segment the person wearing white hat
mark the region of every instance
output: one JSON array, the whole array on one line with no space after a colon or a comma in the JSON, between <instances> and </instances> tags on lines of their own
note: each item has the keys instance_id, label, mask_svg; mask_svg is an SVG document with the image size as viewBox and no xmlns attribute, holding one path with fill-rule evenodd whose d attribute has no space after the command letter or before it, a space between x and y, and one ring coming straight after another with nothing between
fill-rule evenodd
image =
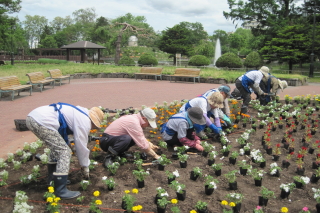
<instances>
[{"instance_id":1,"label":"person wearing white hat","mask_svg":"<svg viewBox=\"0 0 320 213\"><path fill-rule=\"evenodd\" d=\"M58 197L62 199L69 199L74 198L80 195L80 192L76 191L69 191L66 187L68 181L68 177L71 155L72 152L69 146L68 135L73 134L76 151L83 176L87 179L89 178L89 167L90 163L89 156L90 151L87 147L88 137L90 130L99 128L103 119L103 113L100 108L94 107L89 110L83 107L59 102L60 103L38 107L29 113L26 119L26 125L39 139L43 141L50 150L50 153L48 161L48 184L50 185L52 181L54 182L55 194Z\"/></svg>"},{"instance_id":2,"label":"person wearing white hat","mask_svg":"<svg viewBox=\"0 0 320 213\"><path fill-rule=\"evenodd\" d=\"M200 138L195 134L194 129L194 124L202 125L206 125L206 118L204 117L202 109L199 107L189 107L186 111L178 113L170 117L168 121L161 125L161 131L162 137L166 143L170 146L182 146L184 145L193 148L203 152L203 148L200 144Z\"/></svg>"},{"instance_id":3,"label":"person wearing white hat","mask_svg":"<svg viewBox=\"0 0 320 213\"><path fill-rule=\"evenodd\" d=\"M122 116L111 123L105 130L100 140L100 146L103 151L108 152L103 162L104 168L112 164L115 157L119 155L124 155L127 150L134 145L137 145L138 147L149 155L156 159L160 158L155 152L159 147L153 144L147 140L144 134L143 129L147 127L157 128L156 121L156 115L154 111L150 108L145 108L137 114L127 115Z\"/></svg>"},{"instance_id":4,"label":"person wearing white hat","mask_svg":"<svg viewBox=\"0 0 320 213\"><path fill-rule=\"evenodd\" d=\"M271 96L267 95L263 97L264 96L261 96L257 95L257 97L260 101L261 106L262 105L265 105L272 100L275 101L275 99L278 92L279 94L280 89L283 91L288 85L286 81L284 79L283 81L279 79L272 75L269 75L268 78L263 78L261 82L260 83L260 88L266 93L273 93L273 95Z\"/></svg>"},{"instance_id":5,"label":"person wearing white hat","mask_svg":"<svg viewBox=\"0 0 320 213\"><path fill-rule=\"evenodd\" d=\"M241 113L246 114L249 103L251 100L251 89L257 94L261 96L262 95L267 95L267 93L263 92L259 86L259 85L261 81L265 76L266 79L269 75L269 68L265 66L263 66L258 70L252 70L247 72L236 80L235 85L237 89L240 93L243 99L243 103L241 109Z\"/></svg>"}]
</instances>

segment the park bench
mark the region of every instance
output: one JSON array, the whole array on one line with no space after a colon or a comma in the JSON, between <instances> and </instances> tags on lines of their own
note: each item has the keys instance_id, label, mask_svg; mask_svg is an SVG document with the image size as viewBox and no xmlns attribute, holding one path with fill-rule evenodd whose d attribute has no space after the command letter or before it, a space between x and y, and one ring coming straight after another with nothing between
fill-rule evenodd
<instances>
[{"instance_id":1,"label":"park bench","mask_svg":"<svg viewBox=\"0 0 320 213\"><path fill-rule=\"evenodd\" d=\"M176 78L179 77L189 78L193 78L194 83L195 83L195 79L197 78L199 83L200 83L200 71L201 71L200 69L190 68L176 68L175 73L172 75L170 75L170 81L171 83L171 78L174 77L176 82Z\"/></svg>"},{"instance_id":2,"label":"park bench","mask_svg":"<svg viewBox=\"0 0 320 213\"><path fill-rule=\"evenodd\" d=\"M20 95L20 91L26 89L30 89L30 96L32 93L32 85L21 85L19 80L17 76L10 76L6 77L1 77L0 80L0 100L2 96L2 93L11 92L12 98L12 102L14 99L14 95L16 90L18 92L18 96Z\"/></svg>"},{"instance_id":3,"label":"park bench","mask_svg":"<svg viewBox=\"0 0 320 213\"><path fill-rule=\"evenodd\" d=\"M59 81L61 87L61 81L67 79L69 79L69 83L70 85L70 80L71 76L63 76L61 71L58 69L52 69L54 70L50 70L46 71L50 74L51 79L54 79L55 81Z\"/></svg>"},{"instance_id":4,"label":"park bench","mask_svg":"<svg viewBox=\"0 0 320 213\"><path fill-rule=\"evenodd\" d=\"M161 81L162 79L162 72L163 68L157 67L142 67L139 73L135 73L135 78L137 81L137 76L154 76L156 81L157 81L157 77L159 76ZM142 78L141 79L142 81Z\"/></svg>"},{"instance_id":5,"label":"park bench","mask_svg":"<svg viewBox=\"0 0 320 213\"><path fill-rule=\"evenodd\" d=\"M32 85L39 85L40 87L40 92L42 92L42 88L43 90L45 84L49 84L49 83L53 85L52 89L53 87L54 89L54 81L56 80L52 79L46 79L43 74L42 72L32 72L34 73L29 73L25 74L29 77L30 83Z\"/></svg>"}]
</instances>

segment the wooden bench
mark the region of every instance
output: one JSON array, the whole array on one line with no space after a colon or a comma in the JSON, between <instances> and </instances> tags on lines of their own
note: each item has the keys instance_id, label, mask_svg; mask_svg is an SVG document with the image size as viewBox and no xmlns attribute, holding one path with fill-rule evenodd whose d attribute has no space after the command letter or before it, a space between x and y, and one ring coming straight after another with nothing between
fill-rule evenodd
<instances>
[{"instance_id":1,"label":"wooden bench","mask_svg":"<svg viewBox=\"0 0 320 213\"><path fill-rule=\"evenodd\" d=\"M50 70L46 71L50 74L51 79L54 79L55 81L59 81L61 87L61 81L67 79L69 79L69 83L70 85L70 80L71 76L63 76L61 71L58 69L52 69L54 70Z\"/></svg>"},{"instance_id":2,"label":"wooden bench","mask_svg":"<svg viewBox=\"0 0 320 213\"><path fill-rule=\"evenodd\" d=\"M137 76L154 76L156 81L157 81L157 77L159 76L161 81L162 79L162 72L163 68L157 67L142 67L140 71L140 73L135 73L135 78L137 81ZM142 78L141 79L142 81Z\"/></svg>"},{"instance_id":3,"label":"wooden bench","mask_svg":"<svg viewBox=\"0 0 320 213\"><path fill-rule=\"evenodd\" d=\"M45 79L45 77L42 72L35 72L31 73L27 73L26 76L28 76L30 81L30 84L33 85L39 85L40 87L40 92L42 92L42 88L43 90L45 84L50 84L48 83L52 84L53 87L51 88L54 88L54 81L56 80L52 79Z\"/></svg>"},{"instance_id":4,"label":"wooden bench","mask_svg":"<svg viewBox=\"0 0 320 213\"><path fill-rule=\"evenodd\" d=\"M176 82L176 78L178 77L193 78L194 83L195 83L195 79L197 78L199 83L200 83L200 71L201 71L200 69L190 68L176 68L174 75L170 75L170 83L171 81L171 77L174 77Z\"/></svg>"},{"instance_id":5,"label":"wooden bench","mask_svg":"<svg viewBox=\"0 0 320 213\"><path fill-rule=\"evenodd\" d=\"M11 92L12 98L12 102L14 99L14 95L16 90L18 92L18 96L20 95L20 91L26 89L30 89L30 95L32 95L32 85L21 85L19 80L17 76L10 76L6 77L1 77L0 80L0 100L2 96L2 93L9 92Z\"/></svg>"}]
</instances>

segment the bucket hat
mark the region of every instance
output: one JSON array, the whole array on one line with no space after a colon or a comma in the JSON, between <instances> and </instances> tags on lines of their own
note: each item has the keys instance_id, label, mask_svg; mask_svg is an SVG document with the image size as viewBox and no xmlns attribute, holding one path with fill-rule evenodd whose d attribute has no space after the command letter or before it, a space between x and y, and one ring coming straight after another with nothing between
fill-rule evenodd
<instances>
[{"instance_id":1,"label":"bucket hat","mask_svg":"<svg viewBox=\"0 0 320 213\"><path fill-rule=\"evenodd\" d=\"M206 119L204 118L202 109L198 107L192 107L187 110L189 118L191 119L191 121L197 124L202 125L206 124Z\"/></svg>"}]
</instances>

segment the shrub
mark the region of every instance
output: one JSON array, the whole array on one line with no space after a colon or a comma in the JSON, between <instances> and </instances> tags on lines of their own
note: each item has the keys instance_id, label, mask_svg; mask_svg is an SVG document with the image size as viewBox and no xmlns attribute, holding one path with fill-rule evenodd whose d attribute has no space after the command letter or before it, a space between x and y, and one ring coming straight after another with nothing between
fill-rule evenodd
<instances>
[{"instance_id":1,"label":"shrub","mask_svg":"<svg viewBox=\"0 0 320 213\"><path fill-rule=\"evenodd\" d=\"M188 65L195 66L203 66L208 65L210 64L210 60L206 57L202 55L194 55L196 56L192 56L189 61L188 64Z\"/></svg>"},{"instance_id":2,"label":"shrub","mask_svg":"<svg viewBox=\"0 0 320 213\"><path fill-rule=\"evenodd\" d=\"M120 65L135 65L135 63L133 59L128 56L125 56L121 57L121 58L118 63Z\"/></svg>"},{"instance_id":3,"label":"shrub","mask_svg":"<svg viewBox=\"0 0 320 213\"><path fill-rule=\"evenodd\" d=\"M244 66L249 67L253 67L257 69L259 68L257 67L260 67L263 63L262 59L259 53L255 51L252 52L248 55L247 56L244 62Z\"/></svg>"},{"instance_id":4,"label":"shrub","mask_svg":"<svg viewBox=\"0 0 320 213\"><path fill-rule=\"evenodd\" d=\"M222 55L216 62L216 66L218 67L222 67L237 68L241 68L242 66L242 62L240 58L236 55L234 53L230 53L230 52Z\"/></svg>"},{"instance_id":5,"label":"shrub","mask_svg":"<svg viewBox=\"0 0 320 213\"><path fill-rule=\"evenodd\" d=\"M157 60L153 55L149 54L144 54L139 58L138 63L138 64L143 65L158 65L158 61Z\"/></svg>"}]
</instances>

